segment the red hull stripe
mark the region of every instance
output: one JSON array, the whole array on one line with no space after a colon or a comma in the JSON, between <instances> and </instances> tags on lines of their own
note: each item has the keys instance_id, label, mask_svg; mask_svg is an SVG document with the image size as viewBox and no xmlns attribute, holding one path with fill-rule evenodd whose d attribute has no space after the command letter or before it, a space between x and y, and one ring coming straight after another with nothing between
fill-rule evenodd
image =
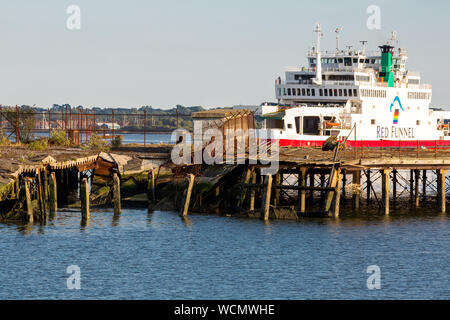
<instances>
[{"instance_id":1,"label":"red hull stripe","mask_svg":"<svg viewBox=\"0 0 450 320\"><path fill-rule=\"evenodd\" d=\"M450 147L450 140L407 140L403 141L389 140L365 140L361 141L356 141L356 146L359 147L444 147ZM283 139L279 139L279 146L309 147L320 147L324 144L324 140L303 140ZM347 140L346 145L349 147L355 147L355 141ZM272 141L276 141L274 138Z\"/></svg>"}]
</instances>

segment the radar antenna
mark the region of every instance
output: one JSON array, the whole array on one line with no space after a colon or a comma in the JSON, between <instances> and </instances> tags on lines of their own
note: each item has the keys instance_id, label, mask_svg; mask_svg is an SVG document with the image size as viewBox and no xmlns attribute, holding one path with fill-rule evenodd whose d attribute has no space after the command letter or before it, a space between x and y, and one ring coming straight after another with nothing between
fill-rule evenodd
<instances>
[{"instance_id":1,"label":"radar antenna","mask_svg":"<svg viewBox=\"0 0 450 320\"><path fill-rule=\"evenodd\" d=\"M366 44L368 41L364 40L360 41L360 42L362 45L362 54L365 54Z\"/></svg>"},{"instance_id":2,"label":"radar antenna","mask_svg":"<svg viewBox=\"0 0 450 320\"><path fill-rule=\"evenodd\" d=\"M339 53L339 33L343 30L341 29L343 28L339 27L335 29L336 37L336 53Z\"/></svg>"}]
</instances>

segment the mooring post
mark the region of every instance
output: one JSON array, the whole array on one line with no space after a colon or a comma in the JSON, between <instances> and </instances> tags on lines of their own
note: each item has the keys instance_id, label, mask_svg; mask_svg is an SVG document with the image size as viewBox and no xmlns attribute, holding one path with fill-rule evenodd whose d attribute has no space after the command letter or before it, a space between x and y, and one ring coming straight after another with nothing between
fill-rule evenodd
<instances>
[{"instance_id":1,"label":"mooring post","mask_svg":"<svg viewBox=\"0 0 450 320\"><path fill-rule=\"evenodd\" d=\"M255 188L252 188L250 194L250 202L249 209L250 211L254 211L255 199L255 195L256 191ZM254 186L256 183L256 173L254 170L251 175L251 182Z\"/></svg>"},{"instance_id":2,"label":"mooring post","mask_svg":"<svg viewBox=\"0 0 450 320\"><path fill-rule=\"evenodd\" d=\"M380 171L382 176L382 201L384 208L385 215L389 215L389 191L390 193L389 186L390 178L389 180L390 173L390 169L384 169Z\"/></svg>"},{"instance_id":3,"label":"mooring post","mask_svg":"<svg viewBox=\"0 0 450 320\"><path fill-rule=\"evenodd\" d=\"M306 211L306 190L304 189L300 190L299 191L299 202L300 212L303 213ZM299 171L299 178L298 185L302 187L306 187L306 180L307 182L306 176L307 168L302 166Z\"/></svg>"},{"instance_id":4,"label":"mooring post","mask_svg":"<svg viewBox=\"0 0 450 320\"><path fill-rule=\"evenodd\" d=\"M121 213L121 203L120 184L120 179L117 173L114 173L113 176L113 194L114 210L114 214L117 215Z\"/></svg>"},{"instance_id":5,"label":"mooring post","mask_svg":"<svg viewBox=\"0 0 450 320\"><path fill-rule=\"evenodd\" d=\"M358 190L360 190L361 186L361 170L356 170L358 171L353 171L353 180L352 182L354 186L353 191L353 206L355 209L359 209L360 205L360 191L358 191L355 189L355 185L359 186L358 187Z\"/></svg>"},{"instance_id":6,"label":"mooring post","mask_svg":"<svg viewBox=\"0 0 450 320\"><path fill-rule=\"evenodd\" d=\"M414 192L415 200L415 206L418 207L419 207L419 185L420 171L418 170L414 170L415 178L415 188Z\"/></svg>"},{"instance_id":7,"label":"mooring post","mask_svg":"<svg viewBox=\"0 0 450 320\"><path fill-rule=\"evenodd\" d=\"M332 217L337 218L339 215L340 205L341 191L341 187L342 175L340 169L337 169L337 173L336 171L337 177L336 185L335 189L334 196L331 208L331 210L329 213Z\"/></svg>"},{"instance_id":8,"label":"mooring post","mask_svg":"<svg viewBox=\"0 0 450 320\"><path fill-rule=\"evenodd\" d=\"M265 185L263 194L262 198L261 213L261 218L262 218L266 221L269 219L270 203L272 184L272 175L269 174L265 176Z\"/></svg>"},{"instance_id":9,"label":"mooring post","mask_svg":"<svg viewBox=\"0 0 450 320\"><path fill-rule=\"evenodd\" d=\"M439 204L441 213L445 213L446 211L446 186L445 181L446 183L446 178L447 170L442 169L438 169L440 170L437 170L437 178L438 204Z\"/></svg>"},{"instance_id":10,"label":"mooring post","mask_svg":"<svg viewBox=\"0 0 450 320\"><path fill-rule=\"evenodd\" d=\"M81 182L80 189L81 210L82 216L82 222L83 224L88 223L88 222L90 218L90 206L89 191L89 187L87 178L83 178Z\"/></svg>"},{"instance_id":11,"label":"mooring post","mask_svg":"<svg viewBox=\"0 0 450 320\"><path fill-rule=\"evenodd\" d=\"M148 173L148 188L147 193L148 201L155 202L155 178L153 169L151 169Z\"/></svg>"},{"instance_id":12,"label":"mooring post","mask_svg":"<svg viewBox=\"0 0 450 320\"><path fill-rule=\"evenodd\" d=\"M182 217L186 217L188 213L190 201L191 196L194 183L195 179L195 176L192 174L188 174L187 178L188 182L188 186L186 191L185 193L185 197L183 205L183 208L181 213Z\"/></svg>"},{"instance_id":13,"label":"mooring post","mask_svg":"<svg viewBox=\"0 0 450 320\"><path fill-rule=\"evenodd\" d=\"M24 179L25 190L27 209L27 222L32 223L33 223L34 218L33 217L33 210L31 198L30 187L30 182L28 178Z\"/></svg>"},{"instance_id":14,"label":"mooring post","mask_svg":"<svg viewBox=\"0 0 450 320\"><path fill-rule=\"evenodd\" d=\"M55 172L51 172L50 177L50 181L49 188L50 186L49 199L49 204L50 212L51 214L55 214L57 210L57 188L56 177Z\"/></svg>"}]
</instances>

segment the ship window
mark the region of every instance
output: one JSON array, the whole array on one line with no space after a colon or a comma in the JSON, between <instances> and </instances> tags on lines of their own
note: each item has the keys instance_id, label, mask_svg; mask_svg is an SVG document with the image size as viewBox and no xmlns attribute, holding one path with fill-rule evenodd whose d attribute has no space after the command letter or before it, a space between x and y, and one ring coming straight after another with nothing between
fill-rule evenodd
<instances>
[{"instance_id":1,"label":"ship window","mask_svg":"<svg viewBox=\"0 0 450 320\"><path fill-rule=\"evenodd\" d=\"M315 89L313 89L315 88L311 89L311 95L314 96L315 96Z\"/></svg>"},{"instance_id":2,"label":"ship window","mask_svg":"<svg viewBox=\"0 0 450 320\"><path fill-rule=\"evenodd\" d=\"M307 95L305 94L305 90L306 89L302 88L302 96L303 96Z\"/></svg>"},{"instance_id":3,"label":"ship window","mask_svg":"<svg viewBox=\"0 0 450 320\"><path fill-rule=\"evenodd\" d=\"M375 59L372 59L371 62L373 64L375 64Z\"/></svg>"},{"instance_id":4,"label":"ship window","mask_svg":"<svg viewBox=\"0 0 450 320\"><path fill-rule=\"evenodd\" d=\"M288 123L287 126L288 129L292 129L292 124L290 123Z\"/></svg>"},{"instance_id":5,"label":"ship window","mask_svg":"<svg viewBox=\"0 0 450 320\"><path fill-rule=\"evenodd\" d=\"M329 96L333 96L332 89L329 89Z\"/></svg>"},{"instance_id":6,"label":"ship window","mask_svg":"<svg viewBox=\"0 0 450 320\"><path fill-rule=\"evenodd\" d=\"M283 88L283 95L286 95L286 90L287 89Z\"/></svg>"},{"instance_id":7,"label":"ship window","mask_svg":"<svg viewBox=\"0 0 450 320\"><path fill-rule=\"evenodd\" d=\"M300 121L301 117L295 117L295 122L297 135L298 134L302 133L300 131Z\"/></svg>"},{"instance_id":8,"label":"ship window","mask_svg":"<svg viewBox=\"0 0 450 320\"><path fill-rule=\"evenodd\" d=\"M307 92L307 96L310 96L310 89L308 87Z\"/></svg>"},{"instance_id":9,"label":"ship window","mask_svg":"<svg viewBox=\"0 0 450 320\"><path fill-rule=\"evenodd\" d=\"M355 89L353 89L353 94L356 98L357 94L357 90Z\"/></svg>"},{"instance_id":10,"label":"ship window","mask_svg":"<svg viewBox=\"0 0 450 320\"><path fill-rule=\"evenodd\" d=\"M343 92L344 96L347 96L347 89L343 89Z\"/></svg>"},{"instance_id":11,"label":"ship window","mask_svg":"<svg viewBox=\"0 0 450 320\"><path fill-rule=\"evenodd\" d=\"M339 96L342 96L342 89L339 89Z\"/></svg>"},{"instance_id":12,"label":"ship window","mask_svg":"<svg viewBox=\"0 0 450 320\"><path fill-rule=\"evenodd\" d=\"M357 58L353 58L353 63L356 64L358 63L358 59Z\"/></svg>"},{"instance_id":13,"label":"ship window","mask_svg":"<svg viewBox=\"0 0 450 320\"><path fill-rule=\"evenodd\" d=\"M342 58L338 58L338 63L343 63L343 59Z\"/></svg>"},{"instance_id":14,"label":"ship window","mask_svg":"<svg viewBox=\"0 0 450 320\"><path fill-rule=\"evenodd\" d=\"M337 91L337 89L334 89L334 96L338 96Z\"/></svg>"},{"instance_id":15,"label":"ship window","mask_svg":"<svg viewBox=\"0 0 450 320\"><path fill-rule=\"evenodd\" d=\"M320 132L319 129L320 118L316 116L307 116L303 117L303 134L319 135Z\"/></svg>"},{"instance_id":16,"label":"ship window","mask_svg":"<svg viewBox=\"0 0 450 320\"><path fill-rule=\"evenodd\" d=\"M292 95L291 94L291 90L289 87L287 90L288 96Z\"/></svg>"},{"instance_id":17,"label":"ship window","mask_svg":"<svg viewBox=\"0 0 450 320\"><path fill-rule=\"evenodd\" d=\"M352 95L352 89L349 89L348 91L350 98Z\"/></svg>"},{"instance_id":18,"label":"ship window","mask_svg":"<svg viewBox=\"0 0 450 320\"><path fill-rule=\"evenodd\" d=\"M319 95L322 96L323 96L323 90L321 89L319 89Z\"/></svg>"},{"instance_id":19,"label":"ship window","mask_svg":"<svg viewBox=\"0 0 450 320\"><path fill-rule=\"evenodd\" d=\"M344 58L344 65L347 66L351 66L352 64L351 58Z\"/></svg>"},{"instance_id":20,"label":"ship window","mask_svg":"<svg viewBox=\"0 0 450 320\"><path fill-rule=\"evenodd\" d=\"M324 96L328 96L328 90L326 89L324 89Z\"/></svg>"},{"instance_id":21,"label":"ship window","mask_svg":"<svg viewBox=\"0 0 450 320\"><path fill-rule=\"evenodd\" d=\"M300 96L300 90L301 89L297 88L297 95Z\"/></svg>"},{"instance_id":22,"label":"ship window","mask_svg":"<svg viewBox=\"0 0 450 320\"><path fill-rule=\"evenodd\" d=\"M364 63L364 59L360 59L359 61L360 63Z\"/></svg>"},{"instance_id":23,"label":"ship window","mask_svg":"<svg viewBox=\"0 0 450 320\"><path fill-rule=\"evenodd\" d=\"M369 64L367 63L369 63L369 59L365 59L365 63Z\"/></svg>"},{"instance_id":24,"label":"ship window","mask_svg":"<svg viewBox=\"0 0 450 320\"><path fill-rule=\"evenodd\" d=\"M296 93L296 89L294 88L292 88L292 95L294 95L295 97Z\"/></svg>"},{"instance_id":25,"label":"ship window","mask_svg":"<svg viewBox=\"0 0 450 320\"><path fill-rule=\"evenodd\" d=\"M375 119L371 119L371 124L374 125L376 124L376 120Z\"/></svg>"}]
</instances>

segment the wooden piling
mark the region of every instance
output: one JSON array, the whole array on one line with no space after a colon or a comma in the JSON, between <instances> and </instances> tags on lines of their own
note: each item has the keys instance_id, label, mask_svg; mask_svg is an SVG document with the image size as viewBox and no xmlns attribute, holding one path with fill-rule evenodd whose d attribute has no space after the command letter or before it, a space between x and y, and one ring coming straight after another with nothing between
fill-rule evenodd
<instances>
[{"instance_id":1,"label":"wooden piling","mask_svg":"<svg viewBox=\"0 0 450 320\"><path fill-rule=\"evenodd\" d=\"M120 179L117 173L114 173L113 176L113 194L114 210L114 214L116 215L121 214L121 203L120 184Z\"/></svg>"},{"instance_id":2,"label":"wooden piling","mask_svg":"<svg viewBox=\"0 0 450 320\"><path fill-rule=\"evenodd\" d=\"M367 170L366 173L366 192L367 204L370 204L371 198L371 183L372 185L371 178L371 170Z\"/></svg>"},{"instance_id":3,"label":"wooden piling","mask_svg":"<svg viewBox=\"0 0 450 320\"><path fill-rule=\"evenodd\" d=\"M261 208L261 218L265 220L266 221L269 219L270 203L272 184L272 174L271 176L270 174L265 176L265 184L263 192Z\"/></svg>"},{"instance_id":4,"label":"wooden piling","mask_svg":"<svg viewBox=\"0 0 450 320\"><path fill-rule=\"evenodd\" d=\"M384 169L380 171L382 176L382 201L385 215L389 215L389 192L390 194L389 187L390 178L389 180L390 173L390 170L388 169Z\"/></svg>"},{"instance_id":5,"label":"wooden piling","mask_svg":"<svg viewBox=\"0 0 450 320\"><path fill-rule=\"evenodd\" d=\"M255 188L252 188L250 192L250 200L249 209L250 211L254 211L255 199L255 192L256 192ZM256 173L254 170L251 175L251 182L252 184L256 184Z\"/></svg>"},{"instance_id":6,"label":"wooden piling","mask_svg":"<svg viewBox=\"0 0 450 320\"><path fill-rule=\"evenodd\" d=\"M338 168L336 171L337 179L336 184L333 201L331 206L331 210L329 213L329 215L335 218L339 217L340 204L341 192L341 181L343 180L341 172Z\"/></svg>"},{"instance_id":7,"label":"wooden piling","mask_svg":"<svg viewBox=\"0 0 450 320\"><path fill-rule=\"evenodd\" d=\"M358 185L360 190L361 182L361 170L356 170L358 171L353 171L353 175L352 173L353 178L352 182L354 186L355 187L355 185ZM353 190L353 206L355 209L359 209L360 205L360 196L361 198L360 192L355 190L355 188Z\"/></svg>"},{"instance_id":8,"label":"wooden piling","mask_svg":"<svg viewBox=\"0 0 450 320\"><path fill-rule=\"evenodd\" d=\"M83 224L87 224L90 218L90 204L89 191L89 187L87 178L83 178L81 182L80 189L81 210L82 216L82 222Z\"/></svg>"},{"instance_id":9,"label":"wooden piling","mask_svg":"<svg viewBox=\"0 0 450 320\"><path fill-rule=\"evenodd\" d=\"M419 207L419 185L420 171L418 170L414 170L415 180L415 190L414 188L415 205L417 207Z\"/></svg>"},{"instance_id":10,"label":"wooden piling","mask_svg":"<svg viewBox=\"0 0 450 320\"><path fill-rule=\"evenodd\" d=\"M447 170L446 170L441 169L437 170L437 182L438 200L438 204L440 208L441 213L445 213L446 211L446 186L445 181L446 183L446 178Z\"/></svg>"},{"instance_id":11,"label":"wooden piling","mask_svg":"<svg viewBox=\"0 0 450 320\"><path fill-rule=\"evenodd\" d=\"M395 168L392 172L392 176L393 190L393 201L396 201L397 195L397 171Z\"/></svg>"},{"instance_id":12,"label":"wooden piling","mask_svg":"<svg viewBox=\"0 0 450 320\"><path fill-rule=\"evenodd\" d=\"M243 174L242 182L243 184L247 184L251 181L250 180L252 173L253 168L249 167L248 167ZM237 207L242 208L246 197L247 192L247 188L243 187L242 190L239 200Z\"/></svg>"},{"instance_id":13,"label":"wooden piling","mask_svg":"<svg viewBox=\"0 0 450 320\"><path fill-rule=\"evenodd\" d=\"M41 223L45 223L46 221L47 216L46 213L46 207L43 194L43 188L42 184L41 171L37 169L37 173L38 179L37 178L38 183L38 187L37 189L38 193L38 197L40 212L40 219Z\"/></svg>"},{"instance_id":14,"label":"wooden piling","mask_svg":"<svg viewBox=\"0 0 450 320\"><path fill-rule=\"evenodd\" d=\"M306 211L306 190L304 189L300 190L299 189L300 197L299 196L300 203L300 212L303 213ZM306 187L306 174L307 168L305 167L301 167L299 173L299 178L298 185L304 187Z\"/></svg>"},{"instance_id":15,"label":"wooden piling","mask_svg":"<svg viewBox=\"0 0 450 320\"><path fill-rule=\"evenodd\" d=\"M189 206L192 193L193 185L194 187L195 176L192 174L188 174L187 178L188 182L188 185L185 194L182 211L181 210L181 215L182 217L186 217L188 214Z\"/></svg>"},{"instance_id":16,"label":"wooden piling","mask_svg":"<svg viewBox=\"0 0 450 320\"><path fill-rule=\"evenodd\" d=\"M340 171L337 167L331 174L329 183L327 187L334 188L334 190L328 190L325 202L322 203L322 210L325 212L329 213L331 208L332 203L335 195L336 188L338 184L338 180L340 176Z\"/></svg>"},{"instance_id":17,"label":"wooden piling","mask_svg":"<svg viewBox=\"0 0 450 320\"><path fill-rule=\"evenodd\" d=\"M31 198L30 187L30 183L29 179L24 179L25 190L27 209L27 222L32 223L33 223L34 218L33 215L33 210Z\"/></svg>"},{"instance_id":18,"label":"wooden piling","mask_svg":"<svg viewBox=\"0 0 450 320\"><path fill-rule=\"evenodd\" d=\"M49 206L50 212L51 214L55 214L57 210L57 188L56 177L55 172L51 172L50 176L49 193Z\"/></svg>"},{"instance_id":19,"label":"wooden piling","mask_svg":"<svg viewBox=\"0 0 450 320\"><path fill-rule=\"evenodd\" d=\"M410 170L410 181L409 179L410 185L410 201L413 202L414 194L414 170Z\"/></svg>"},{"instance_id":20,"label":"wooden piling","mask_svg":"<svg viewBox=\"0 0 450 320\"><path fill-rule=\"evenodd\" d=\"M309 174L309 185L310 187L314 187L315 185L315 175L313 171L311 169L311 172ZM314 196L314 192L312 189L309 193L310 202L311 201L312 201Z\"/></svg>"},{"instance_id":21,"label":"wooden piling","mask_svg":"<svg viewBox=\"0 0 450 320\"><path fill-rule=\"evenodd\" d=\"M280 199L280 195L281 189L275 189L274 192L275 192L274 199L274 206L277 207L279 206ZM281 183L281 175L279 171L276 175L275 173L275 185L280 185ZM301 174L300 172L299 174Z\"/></svg>"},{"instance_id":22,"label":"wooden piling","mask_svg":"<svg viewBox=\"0 0 450 320\"><path fill-rule=\"evenodd\" d=\"M155 194L155 177L153 169L148 172L148 188L147 193L148 201L154 203L156 199Z\"/></svg>"},{"instance_id":23,"label":"wooden piling","mask_svg":"<svg viewBox=\"0 0 450 320\"><path fill-rule=\"evenodd\" d=\"M422 175L422 198L424 202L426 198L427 179L427 170L423 170Z\"/></svg>"}]
</instances>

